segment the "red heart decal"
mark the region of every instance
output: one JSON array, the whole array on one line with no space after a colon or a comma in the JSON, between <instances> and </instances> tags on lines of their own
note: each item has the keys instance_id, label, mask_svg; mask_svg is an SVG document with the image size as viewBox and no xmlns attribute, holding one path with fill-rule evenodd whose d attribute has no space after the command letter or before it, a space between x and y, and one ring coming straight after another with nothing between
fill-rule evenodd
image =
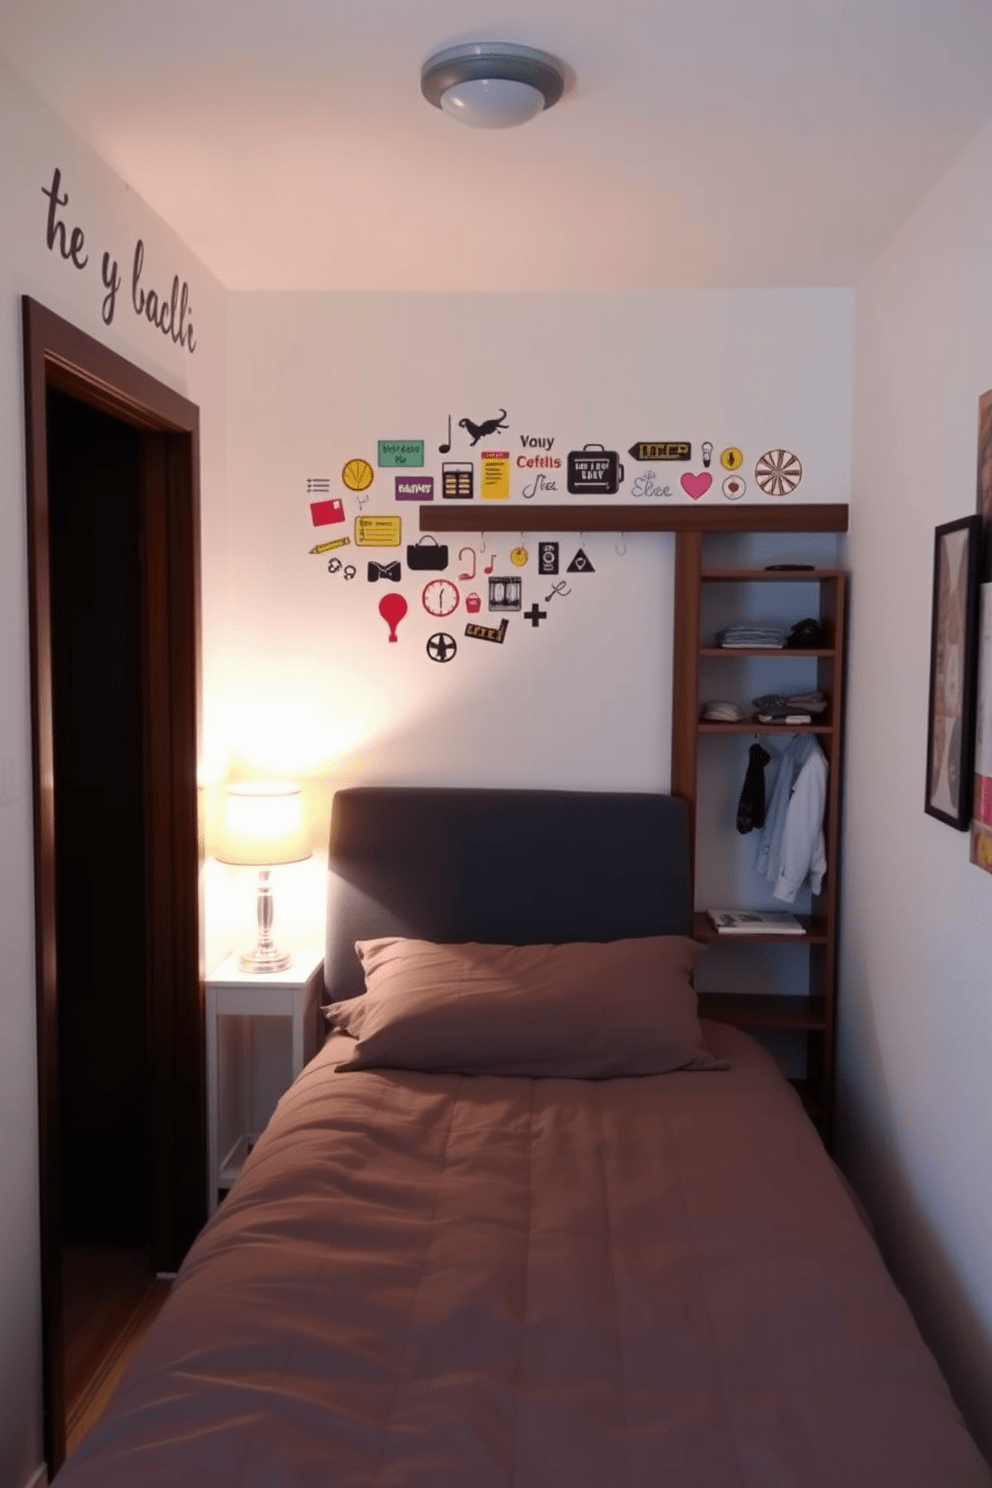
<instances>
[{"instance_id":1,"label":"red heart decal","mask_svg":"<svg viewBox=\"0 0 992 1488\"><path fill-rule=\"evenodd\" d=\"M681 484L686 493L693 499L697 500L707 492L712 483L712 475L708 472L695 473L687 472L681 476Z\"/></svg>"}]
</instances>

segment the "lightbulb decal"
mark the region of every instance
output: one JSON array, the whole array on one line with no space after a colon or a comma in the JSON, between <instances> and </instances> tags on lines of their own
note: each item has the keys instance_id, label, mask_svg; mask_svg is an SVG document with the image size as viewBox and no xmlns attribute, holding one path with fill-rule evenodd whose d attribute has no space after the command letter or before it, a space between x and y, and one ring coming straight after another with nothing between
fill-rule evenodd
<instances>
[{"instance_id":1,"label":"lightbulb decal","mask_svg":"<svg viewBox=\"0 0 992 1488\"><path fill-rule=\"evenodd\" d=\"M709 467L711 461L713 449L713 443L710 441L702 441L701 446L702 459L704 467Z\"/></svg>"}]
</instances>

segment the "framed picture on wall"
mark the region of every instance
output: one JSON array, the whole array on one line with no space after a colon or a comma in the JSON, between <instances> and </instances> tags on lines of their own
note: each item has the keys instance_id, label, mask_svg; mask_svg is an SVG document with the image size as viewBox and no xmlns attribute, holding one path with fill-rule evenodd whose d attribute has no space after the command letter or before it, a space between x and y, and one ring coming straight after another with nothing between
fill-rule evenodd
<instances>
[{"instance_id":1,"label":"framed picture on wall","mask_svg":"<svg viewBox=\"0 0 992 1488\"><path fill-rule=\"evenodd\" d=\"M977 646L977 597L981 517L977 514L936 527L935 536L925 812L964 832L971 820L975 733L975 670Z\"/></svg>"},{"instance_id":2,"label":"framed picture on wall","mask_svg":"<svg viewBox=\"0 0 992 1488\"><path fill-rule=\"evenodd\" d=\"M992 874L992 582L980 585L980 636L978 670L977 707L970 856L972 863Z\"/></svg>"},{"instance_id":3,"label":"framed picture on wall","mask_svg":"<svg viewBox=\"0 0 992 1488\"><path fill-rule=\"evenodd\" d=\"M976 734L970 855L971 863L992 874L992 389L980 396L977 485L977 507L982 522L981 555L979 562L980 596L980 635L978 665L978 718Z\"/></svg>"}]
</instances>

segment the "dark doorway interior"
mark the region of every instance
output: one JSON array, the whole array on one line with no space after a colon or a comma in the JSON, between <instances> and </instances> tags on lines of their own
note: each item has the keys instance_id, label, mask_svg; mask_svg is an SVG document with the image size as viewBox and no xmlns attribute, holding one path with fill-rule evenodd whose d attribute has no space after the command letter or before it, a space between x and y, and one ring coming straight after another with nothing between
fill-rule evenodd
<instances>
[{"instance_id":1,"label":"dark doorway interior","mask_svg":"<svg viewBox=\"0 0 992 1488\"><path fill-rule=\"evenodd\" d=\"M46 1459L53 1474L65 1456L67 1418L82 1431L100 1401L66 1399L99 1344L103 1374L136 1332L130 1321L116 1326L116 1301L77 1309L73 1277L95 1292L94 1251L113 1252L112 1279L137 1257L142 1272L173 1273L205 1217L203 1026L196 787L199 628L199 412L194 404L28 297L23 300L28 553L32 687L35 911L38 1030L40 1220ZM83 1317L79 1339L65 1337Z\"/></svg>"},{"instance_id":2,"label":"dark doorway interior","mask_svg":"<svg viewBox=\"0 0 992 1488\"><path fill-rule=\"evenodd\" d=\"M47 390L55 811L58 822L56 849L56 950L60 976L58 1015L62 1242L70 1246L142 1246L148 1242L147 1036L144 789L140 553L139 430L52 388Z\"/></svg>"}]
</instances>

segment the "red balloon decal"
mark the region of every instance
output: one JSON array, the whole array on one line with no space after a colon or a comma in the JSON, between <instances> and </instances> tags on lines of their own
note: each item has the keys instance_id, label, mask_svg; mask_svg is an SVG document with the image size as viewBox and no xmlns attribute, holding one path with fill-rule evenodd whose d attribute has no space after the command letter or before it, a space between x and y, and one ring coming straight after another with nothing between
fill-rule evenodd
<instances>
[{"instance_id":1,"label":"red balloon decal","mask_svg":"<svg viewBox=\"0 0 992 1488\"><path fill-rule=\"evenodd\" d=\"M402 595L396 592L390 592L383 596L379 604L379 612L390 628L389 642L397 642L396 626L406 614L408 607L407 602Z\"/></svg>"}]
</instances>

